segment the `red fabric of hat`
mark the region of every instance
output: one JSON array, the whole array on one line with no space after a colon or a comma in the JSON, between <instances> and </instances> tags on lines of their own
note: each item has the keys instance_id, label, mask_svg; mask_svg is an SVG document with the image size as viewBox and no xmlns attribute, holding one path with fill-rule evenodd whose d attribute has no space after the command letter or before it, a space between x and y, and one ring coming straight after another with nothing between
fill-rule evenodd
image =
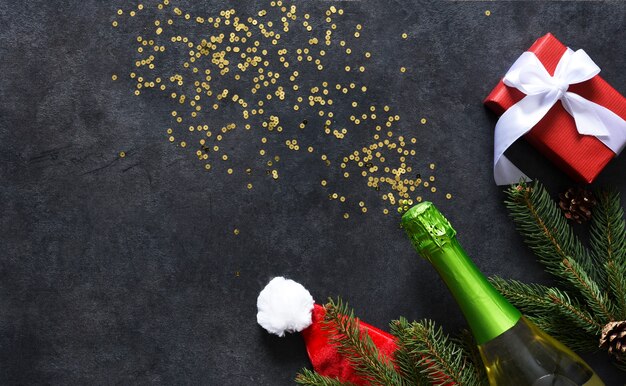
<instances>
[{"instance_id":1,"label":"red fabric of hat","mask_svg":"<svg viewBox=\"0 0 626 386\"><path fill-rule=\"evenodd\" d=\"M259 295L257 302L258 311L257 322L269 332L281 336L286 332L302 332L310 359L314 369L318 374L335 378L344 382L351 382L357 385L368 385L367 381L363 379L355 372L348 359L341 355L336 348L330 341L331 330L323 329L326 310L321 305L315 304L311 295L302 285L294 281L280 277L276 277L269 282ZM362 334L367 333L378 348L381 354L391 359L396 348L395 339L392 335L359 320L359 327Z\"/></svg>"},{"instance_id":2,"label":"red fabric of hat","mask_svg":"<svg viewBox=\"0 0 626 386\"><path fill-rule=\"evenodd\" d=\"M257 300L257 322L270 333L280 336L284 336L285 332L301 332L305 342L308 354L314 369L318 374L358 385L367 385L370 383L358 375L348 359L339 353L337 349L331 342L332 329L324 329L324 319L326 312L324 307L315 303L309 292L300 284L292 280L281 277L275 277L261 292ZM362 335L367 333L381 354L393 361L394 353L397 348L396 338L392 335L366 323L359 321L359 328ZM451 381L443 380L439 385L454 385Z\"/></svg>"},{"instance_id":3,"label":"red fabric of hat","mask_svg":"<svg viewBox=\"0 0 626 386\"><path fill-rule=\"evenodd\" d=\"M365 385L369 384L356 373L348 360L342 356L330 342L330 332L322 328L324 317L326 312L323 306L315 304L312 313L312 325L301 332L305 342L308 354L314 369L319 374L339 379L340 381L353 383L357 385ZM392 335L366 323L359 321L359 326L362 333L367 333L370 337L381 353L389 358L393 358L393 354L396 349L395 337Z\"/></svg>"}]
</instances>

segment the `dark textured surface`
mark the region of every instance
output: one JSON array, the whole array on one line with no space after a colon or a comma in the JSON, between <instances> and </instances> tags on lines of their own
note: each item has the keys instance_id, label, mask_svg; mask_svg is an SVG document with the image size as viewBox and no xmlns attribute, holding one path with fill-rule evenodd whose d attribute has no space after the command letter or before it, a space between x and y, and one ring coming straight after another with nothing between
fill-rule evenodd
<instances>
[{"instance_id":1,"label":"dark textured surface","mask_svg":"<svg viewBox=\"0 0 626 386\"><path fill-rule=\"evenodd\" d=\"M285 275L303 283L319 301L341 294L364 320L381 327L402 314L411 319L430 317L452 332L463 325L462 315L432 269L417 257L397 225L398 217L381 215L381 201L369 199L370 213L344 220L340 206L328 200L318 184L322 166L292 154L278 182L258 175L253 191L245 190L245 175L206 174L190 154L168 143L162 132L170 123L167 99L149 94L133 97L126 70L131 62L130 33L111 29L112 14L124 1L0 1L0 384L233 384L288 385L299 368L309 365L303 343L298 335L280 339L268 335L255 324L256 296L271 276ZM346 20L363 23L375 61L366 73L371 89L366 98L392 105L402 118L399 128L417 127L419 117L428 116L428 124L420 128L420 161L437 163L438 189L454 194L452 201L429 195L458 229L460 240L485 273L543 283L549 280L516 233L502 203L502 191L491 182L492 136L495 119L480 103L517 56L537 38L550 31L572 48L584 48L602 69L602 76L622 93L626 93L626 4L622 2L385 2L369 1L318 1L296 2L321 11L333 3L346 9ZM571 182L523 142L511 150L513 160L522 160L529 174L539 177L556 193ZM245 15L266 6L264 2L204 1L185 6L205 15L232 5ZM626 193L625 156L609 164L597 184L613 184ZM602 355L585 357L610 386L622 383L625 378ZM407 44L398 44L401 32L409 33ZM356 194L364 185L355 183L347 194ZM402 64L412 68L403 76L396 69ZM119 73L123 80L111 83L111 73ZM237 160L244 166L249 160L241 153ZM120 150L126 150L126 159L117 158Z\"/></svg>"}]
</instances>

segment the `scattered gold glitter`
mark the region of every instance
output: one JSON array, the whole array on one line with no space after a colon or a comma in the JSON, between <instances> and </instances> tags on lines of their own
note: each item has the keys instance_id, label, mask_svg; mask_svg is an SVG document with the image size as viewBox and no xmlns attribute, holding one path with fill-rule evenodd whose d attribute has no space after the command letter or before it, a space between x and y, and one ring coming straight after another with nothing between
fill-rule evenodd
<instances>
[{"instance_id":1,"label":"scattered gold glitter","mask_svg":"<svg viewBox=\"0 0 626 386\"><path fill-rule=\"evenodd\" d=\"M420 122L421 124L425 124L427 123L427 119L425 118L421 118Z\"/></svg>"},{"instance_id":2,"label":"scattered gold glitter","mask_svg":"<svg viewBox=\"0 0 626 386\"><path fill-rule=\"evenodd\" d=\"M452 198L452 194L448 193L445 195L446 199L451 199Z\"/></svg>"},{"instance_id":3,"label":"scattered gold glitter","mask_svg":"<svg viewBox=\"0 0 626 386\"><path fill-rule=\"evenodd\" d=\"M124 151L120 151L119 153L119 157L122 158L123 158L127 155L126 154Z\"/></svg>"},{"instance_id":4,"label":"scattered gold glitter","mask_svg":"<svg viewBox=\"0 0 626 386\"><path fill-rule=\"evenodd\" d=\"M235 235L239 235L240 234L240 230L236 228L233 230L233 232Z\"/></svg>"},{"instance_id":5,"label":"scattered gold glitter","mask_svg":"<svg viewBox=\"0 0 626 386\"><path fill-rule=\"evenodd\" d=\"M491 11L490 10L486 10L485 13L486 16L490 16L491 15Z\"/></svg>"},{"instance_id":6,"label":"scattered gold glitter","mask_svg":"<svg viewBox=\"0 0 626 386\"><path fill-rule=\"evenodd\" d=\"M128 13L116 9L115 22L124 14L134 17L141 10L143 17L129 20L129 28L138 27L132 39L134 57L130 63L133 94L161 92L174 107L170 109L173 126L167 129L168 140L191 152L206 170L212 169L210 162L225 170L229 162L215 164L214 159L236 160L242 142L262 143L263 149L252 148L266 176L278 181L280 168L290 160L288 155L282 163L277 153L283 145L291 151L319 152L327 174L318 177L322 187L361 182L376 191L375 196L383 199L383 205L395 205L425 192L435 192L434 175L423 182L416 165L420 164L421 171L427 168L417 159L419 140L401 135L410 128L397 126L400 116L388 105L366 105L368 88L361 74L368 69L363 62L372 57L373 52L365 51L357 38L371 39L361 23L352 29L340 20L345 11L330 4L322 13L302 14L295 5L285 5L279 0L270 1L270 8L252 11L243 19L235 9L218 10L219 15L196 15L174 6L166 12L160 11L176 1L163 0L154 7L139 5ZM216 118L209 113L223 109L229 113L218 114L245 126L246 131L233 135L235 122L210 131L207 124ZM334 193L328 197L364 213L368 210L363 196L347 201L346 196ZM330 141L345 141L346 153L339 157L328 142L307 142L319 133ZM352 78L341 84L324 80L325 74L338 72ZM306 141L291 130L295 126L299 127L298 133L313 131ZM349 120L336 113L349 110L352 105ZM291 35L294 30L307 31L304 35ZM311 117L319 117L320 121L308 124ZM402 39L408 39L408 33L402 33ZM233 174L233 168L227 168L227 174ZM377 46L365 45L370 51ZM249 176L253 170L247 167L246 172ZM303 41L294 38L307 35ZM252 183L246 183L247 189L252 189ZM234 151L225 155L225 149ZM337 59L341 54L346 60Z\"/></svg>"},{"instance_id":7,"label":"scattered gold glitter","mask_svg":"<svg viewBox=\"0 0 626 386\"><path fill-rule=\"evenodd\" d=\"M349 213L344 213L343 217L345 218L343 219L348 219L349 217Z\"/></svg>"}]
</instances>

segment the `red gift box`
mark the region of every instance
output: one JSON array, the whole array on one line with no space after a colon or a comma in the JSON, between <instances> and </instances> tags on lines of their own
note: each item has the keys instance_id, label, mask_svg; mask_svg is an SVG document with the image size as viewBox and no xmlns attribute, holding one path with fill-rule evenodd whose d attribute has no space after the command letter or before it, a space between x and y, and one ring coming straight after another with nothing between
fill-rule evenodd
<instances>
[{"instance_id":1,"label":"red gift box","mask_svg":"<svg viewBox=\"0 0 626 386\"><path fill-rule=\"evenodd\" d=\"M573 117L565 110L559 100L550 110L539 123L524 135L525 139L574 179L583 182L591 183L608 163L616 154L597 138L590 135L582 135L578 133ZM626 121L626 99L597 74L592 78L584 82L570 85L569 90L612 111ZM552 77L557 65L567 47L549 33L539 39L527 50L534 53ZM525 94L513 87L508 87L501 80L484 101L485 105L499 115L524 98Z\"/></svg>"}]
</instances>

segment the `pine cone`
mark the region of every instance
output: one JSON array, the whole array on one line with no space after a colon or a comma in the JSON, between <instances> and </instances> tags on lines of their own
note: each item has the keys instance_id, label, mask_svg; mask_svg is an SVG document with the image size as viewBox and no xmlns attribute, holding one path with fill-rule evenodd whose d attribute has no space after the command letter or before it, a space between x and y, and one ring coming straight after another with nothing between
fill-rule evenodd
<instances>
[{"instance_id":1,"label":"pine cone","mask_svg":"<svg viewBox=\"0 0 626 386\"><path fill-rule=\"evenodd\" d=\"M559 194L559 208L563 211L566 218L575 221L580 224L591 219L591 209L595 206L597 202L592 192L580 187L576 188L569 188L566 192Z\"/></svg>"},{"instance_id":2,"label":"pine cone","mask_svg":"<svg viewBox=\"0 0 626 386\"><path fill-rule=\"evenodd\" d=\"M600 339L600 348L607 349L610 355L614 357L617 361L626 362L626 320L622 321L608 322L603 328Z\"/></svg>"}]
</instances>

